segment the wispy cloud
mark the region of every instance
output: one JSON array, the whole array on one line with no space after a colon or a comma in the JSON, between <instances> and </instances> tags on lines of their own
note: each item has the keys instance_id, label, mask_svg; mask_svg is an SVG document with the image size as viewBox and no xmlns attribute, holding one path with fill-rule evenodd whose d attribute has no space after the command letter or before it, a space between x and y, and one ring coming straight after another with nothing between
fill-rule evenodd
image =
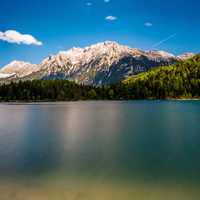
<instances>
[{"instance_id":1,"label":"wispy cloud","mask_svg":"<svg viewBox=\"0 0 200 200\"><path fill-rule=\"evenodd\" d=\"M116 16L107 16L106 18L105 16L105 20L110 21L114 21L118 19Z\"/></svg>"},{"instance_id":2,"label":"wispy cloud","mask_svg":"<svg viewBox=\"0 0 200 200\"><path fill-rule=\"evenodd\" d=\"M31 35L27 34L23 34L18 32L14 30L8 30L4 32L1 32L0 30L0 40L5 41L10 43L23 44L30 45L34 45L41 46L42 44L42 42L37 40L36 38Z\"/></svg>"},{"instance_id":3,"label":"wispy cloud","mask_svg":"<svg viewBox=\"0 0 200 200\"><path fill-rule=\"evenodd\" d=\"M145 21L144 26L148 27L152 27L154 25L150 22L146 22Z\"/></svg>"},{"instance_id":4,"label":"wispy cloud","mask_svg":"<svg viewBox=\"0 0 200 200\"><path fill-rule=\"evenodd\" d=\"M177 35L177 33L173 33L175 34L172 34L166 38L154 44L152 47L153 48L157 47L164 43L173 38Z\"/></svg>"}]
</instances>

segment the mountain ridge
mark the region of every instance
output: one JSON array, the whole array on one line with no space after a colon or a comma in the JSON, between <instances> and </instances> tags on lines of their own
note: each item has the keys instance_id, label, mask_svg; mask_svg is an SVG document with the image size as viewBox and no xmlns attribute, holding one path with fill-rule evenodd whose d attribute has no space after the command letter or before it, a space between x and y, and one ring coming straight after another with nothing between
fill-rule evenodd
<instances>
[{"instance_id":1,"label":"mountain ridge","mask_svg":"<svg viewBox=\"0 0 200 200\"><path fill-rule=\"evenodd\" d=\"M8 78L12 80L31 80L36 79L51 80L60 79L72 80L80 84L93 85L103 85L112 84L120 81L131 75L132 75L147 71L151 68L171 64L188 58L193 56L193 54L185 54L180 56L176 56L167 52L154 50L147 51L118 44L117 42L110 41L107 41L99 43L83 48L72 48L67 51L61 51L54 55L51 55L44 59L41 63L37 65L20 61L16 61L12 62L1 69L0 70L0 80L1 78L1 74L7 74ZM6 76L2 78L6 80ZM12 76L8 77L10 73Z\"/></svg>"}]
</instances>

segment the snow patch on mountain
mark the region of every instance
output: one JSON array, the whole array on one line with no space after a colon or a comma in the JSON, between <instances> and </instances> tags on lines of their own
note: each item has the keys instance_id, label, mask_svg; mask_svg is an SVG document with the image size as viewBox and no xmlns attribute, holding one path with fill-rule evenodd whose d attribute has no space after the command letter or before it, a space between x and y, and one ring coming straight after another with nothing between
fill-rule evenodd
<instances>
[{"instance_id":1,"label":"snow patch on mountain","mask_svg":"<svg viewBox=\"0 0 200 200\"><path fill-rule=\"evenodd\" d=\"M16 75L15 73L10 74L0 73L0 79L3 79L10 78Z\"/></svg>"}]
</instances>

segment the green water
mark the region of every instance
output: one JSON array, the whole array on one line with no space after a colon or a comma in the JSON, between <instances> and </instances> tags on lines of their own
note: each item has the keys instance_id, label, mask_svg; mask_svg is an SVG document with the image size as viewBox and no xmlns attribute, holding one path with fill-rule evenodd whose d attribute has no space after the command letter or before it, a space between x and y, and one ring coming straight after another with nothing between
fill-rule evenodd
<instances>
[{"instance_id":1,"label":"green water","mask_svg":"<svg viewBox=\"0 0 200 200\"><path fill-rule=\"evenodd\" d=\"M200 195L200 101L156 101L102 102L93 102L46 103L38 104L0 104L0 200L83 200L119 200L123 199L132 200L160 200L198 200Z\"/></svg>"}]
</instances>

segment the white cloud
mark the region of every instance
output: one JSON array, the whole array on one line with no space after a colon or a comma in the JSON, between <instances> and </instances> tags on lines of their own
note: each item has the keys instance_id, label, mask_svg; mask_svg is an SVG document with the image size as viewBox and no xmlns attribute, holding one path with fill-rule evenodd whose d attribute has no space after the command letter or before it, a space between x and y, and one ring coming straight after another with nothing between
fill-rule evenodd
<instances>
[{"instance_id":1,"label":"white cloud","mask_svg":"<svg viewBox=\"0 0 200 200\"><path fill-rule=\"evenodd\" d=\"M86 5L87 6L92 6L92 3L91 2L87 2Z\"/></svg>"},{"instance_id":2,"label":"white cloud","mask_svg":"<svg viewBox=\"0 0 200 200\"><path fill-rule=\"evenodd\" d=\"M105 3L109 3L111 1L109 0L104 0Z\"/></svg>"},{"instance_id":3,"label":"white cloud","mask_svg":"<svg viewBox=\"0 0 200 200\"><path fill-rule=\"evenodd\" d=\"M10 43L24 44L29 45L34 45L41 46L42 44L42 42L37 40L36 38L31 35L27 34L22 34L14 30L8 30L4 32L1 32L0 30L0 40L6 41Z\"/></svg>"},{"instance_id":4,"label":"white cloud","mask_svg":"<svg viewBox=\"0 0 200 200\"><path fill-rule=\"evenodd\" d=\"M105 17L105 20L112 21L118 20L117 19L117 17L115 16L109 16Z\"/></svg>"},{"instance_id":5,"label":"white cloud","mask_svg":"<svg viewBox=\"0 0 200 200\"><path fill-rule=\"evenodd\" d=\"M150 22L146 22L145 21L144 26L148 27L152 27L154 25Z\"/></svg>"}]
</instances>

